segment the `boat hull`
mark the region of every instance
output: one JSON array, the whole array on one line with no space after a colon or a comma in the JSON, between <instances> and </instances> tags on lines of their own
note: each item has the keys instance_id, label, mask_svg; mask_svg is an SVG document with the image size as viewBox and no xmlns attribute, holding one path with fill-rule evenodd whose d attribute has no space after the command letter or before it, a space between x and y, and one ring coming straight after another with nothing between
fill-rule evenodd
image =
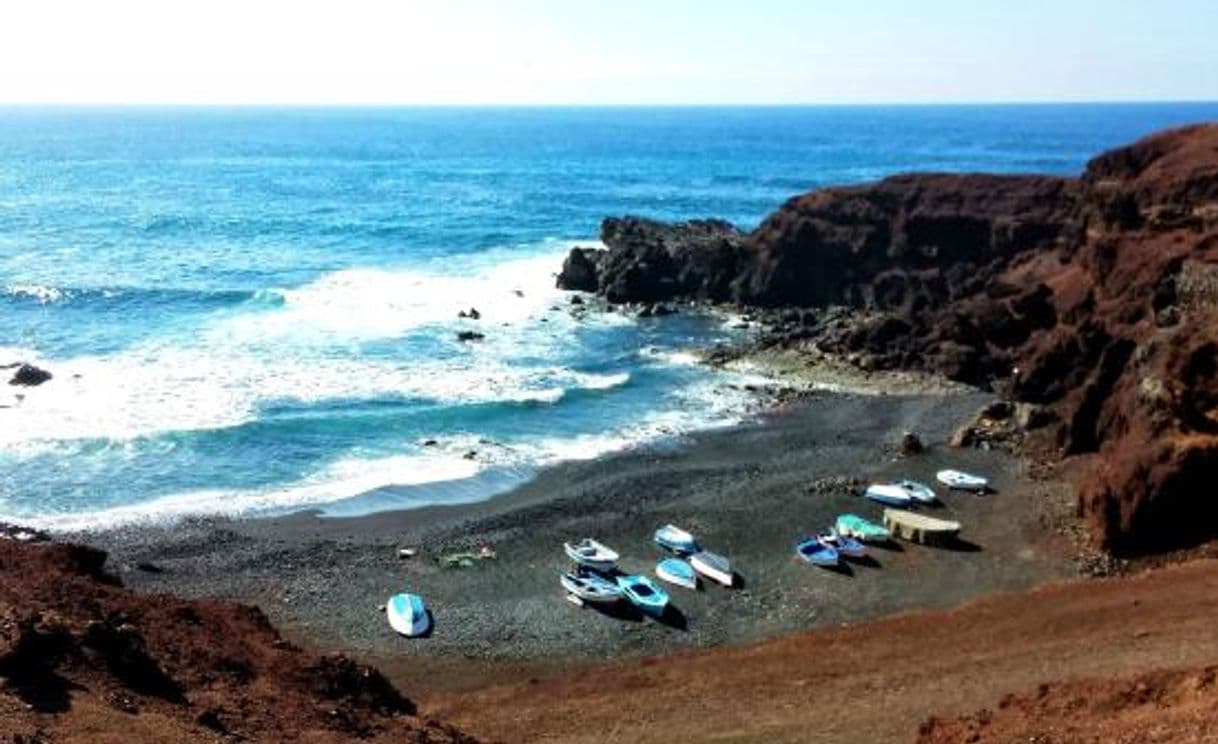
<instances>
[{"instance_id":1,"label":"boat hull","mask_svg":"<svg viewBox=\"0 0 1218 744\"><path fill-rule=\"evenodd\" d=\"M392 629L402 635L410 637L416 637L426 634L431 628L431 616L420 596L403 593L392 596L386 604L386 613L388 621Z\"/></svg>"},{"instance_id":2,"label":"boat hull","mask_svg":"<svg viewBox=\"0 0 1218 744\"><path fill-rule=\"evenodd\" d=\"M864 491L863 496L868 499L888 506L902 507L909 506L913 501L913 497L903 489L895 486L872 485Z\"/></svg>"},{"instance_id":3,"label":"boat hull","mask_svg":"<svg viewBox=\"0 0 1218 744\"><path fill-rule=\"evenodd\" d=\"M691 589L697 589L698 583L697 575L693 568L686 562L675 559L670 559L659 562L656 567L655 572L659 578L669 583Z\"/></svg>"},{"instance_id":4,"label":"boat hull","mask_svg":"<svg viewBox=\"0 0 1218 744\"><path fill-rule=\"evenodd\" d=\"M729 587L733 586L735 582L735 575L729 561L725 557L705 551L692 555L689 559L690 565L700 574L722 585Z\"/></svg>"}]
</instances>

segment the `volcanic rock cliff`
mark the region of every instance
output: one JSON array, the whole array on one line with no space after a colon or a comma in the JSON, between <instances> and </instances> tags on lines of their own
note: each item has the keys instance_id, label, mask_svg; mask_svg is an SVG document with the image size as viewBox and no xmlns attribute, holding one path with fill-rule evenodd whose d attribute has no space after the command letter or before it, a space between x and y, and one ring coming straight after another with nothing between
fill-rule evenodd
<instances>
[{"instance_id":1,"label":"volcanic rock cliff","mask_svg":"<svg viewBox=\"0 0 1218 744\"><path fill-rule=\"evenodd\" d=\"M635 218L607 219L601 229L607 251L575 249L564 265L558 286L600 292L612 303L693 299L784 309L770 341L810 343L871 368L920 368L999 392L1032 405L1031 421L1060 455L1084 461L1079 509L1100 544L1119 553L1139 553L1180 546L1218 536L1218 500L1206 483L1218 470L1218 125L1202 125L1160 133L1093 159L1080 177L914 174L892 177L871 185L822 189L790 200L747 236L717 220L668 225Z\"/></svg>"},{"instance_id":2,"label":"volcanic rock cliff","mask_svg":"<svg viewBox=\"0 0 1218 744\"><path fill-rule=\"evenodd\" d=\"M401 696L379 672L340 655L312 656L282 639L257 608L224 602L193 601L129 591L102 568L107 554L89 547L49 542L30 531L8 530L0 533L0 737L7 741L200 741L227 740L338 742L359 739L400 742L472 742L457 729L416 717L413 703Z\"/></svg>"}]
</instances>

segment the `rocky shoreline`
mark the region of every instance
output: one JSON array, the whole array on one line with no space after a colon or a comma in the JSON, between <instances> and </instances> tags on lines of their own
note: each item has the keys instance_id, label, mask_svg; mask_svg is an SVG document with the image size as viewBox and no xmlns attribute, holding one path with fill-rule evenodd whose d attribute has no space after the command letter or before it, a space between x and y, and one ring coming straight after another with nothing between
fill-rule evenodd
<instances>
[{"instance_id":1,"label":"rocky shoreline","mask_svg":"<svg viewBox=\"0 0 1218 744\"><path fill-rule=\"evenodd\" d=\"M1026 441L1045 457L1066 462L1080 485L1079 509L1097 546L1128 556L1184 547L1218 536L1218 501L1205 495L1205 481L1218 463L1218 233L1218 124L1168 131L1094 158L1080 178L926 174L897 175L871 185L823 189L792 199L748 235L716 219L669 224L631 217L605 219L601 236L607 250L575 248L557 278L560 287L597 293L610 303L643 303L649 310L683 302L730 304L758 318L766 330L750 349L720 352L724 359L754 351L804 352L812 359L831 357L864 371L903 370L925 372L992 391L1012 402L1036 407Z\"/></svg>"}]
</instances>

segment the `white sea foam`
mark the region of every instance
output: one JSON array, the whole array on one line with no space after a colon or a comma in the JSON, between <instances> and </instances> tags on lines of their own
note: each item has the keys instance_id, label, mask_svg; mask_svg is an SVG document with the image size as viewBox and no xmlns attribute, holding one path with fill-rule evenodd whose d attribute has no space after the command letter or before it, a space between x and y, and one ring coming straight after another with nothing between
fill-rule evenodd
<instances>
[{"instance_id":1,"label":"white sea foam","mask_svg":"<svg viewBox=\"0 0 1218 744\"><path fill-rule=\"evenodd\" d=\"M420 485L461 479L475 476L485 465L461 457L409 456L404 455L377 459L350 459L341 461L302 481L285 487L247 490L199 490L170 495L139 503L91 511L16 517L19 522L42 529L70 532L135 524L164 524L192 516L225 516L236 517L267 511L320 506L388 486Z\"/></svg>"},{"instance_id":2,"label":"white sea foam","mask_svg":"<svg viewBox=\"0 0 1218 744\"><path fill-rule=\"evenodd\" d=\"M59 288L35 283L13 283L5 286L5 293L11 296L31 298L42 304L47 304L57 302L63 299L67 296L65 292Z\"/></svg>"},{"instance_id":3,"label":"white sea foam","mask_svg":"<svg viewBox=\"0 0 1218 744\"><path fill-rule=\"evenodd\" d=\"M237 314L219 314L193 339L154 340L116 354L47 361L56 377L48 384L0 399L0 447L10 450L30 441L93 438L124 439L176 431L193 431L237 426L257 418L261 406L281 402L311 403L393 397L452 403L524 402L555 403L571 389L607 389L627 383L629 374L587 374L564 368L509 363L512 354L545 360L554 345L570 342L562 323L574 323L565 313L551 313L547 325L538 320L558 298L551 275L562 253L547 251L544 255L506 261L482 256L467 278L412 270L349 269L328 274L297 290L285 290L283 306L252 306ZM433 343L448 344L450 352L408 361L368 357L349 345L375 338L395 338L413 329L442 323L449 328ZM482 343L460 344L454 336L457 328L480 329L488 335ZM0 348L0 361L37 359L31 349ZM483 316L479 321L460 321L457 312L475 306ZM609 314L596 322L629 322Z\"/></svg>"}]
</instances>

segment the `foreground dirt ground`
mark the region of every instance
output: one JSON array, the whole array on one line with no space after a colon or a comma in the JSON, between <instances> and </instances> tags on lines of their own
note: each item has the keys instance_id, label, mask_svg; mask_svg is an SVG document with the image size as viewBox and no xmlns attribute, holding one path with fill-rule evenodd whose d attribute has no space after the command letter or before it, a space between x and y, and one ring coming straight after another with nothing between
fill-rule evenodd
<instances>
[{"instance_id":1,"label":"foreground dirt ground","mask_svg":"<svg viewBox=\"0 0 1218 744\"><path fill-rule=\"evenodd\" d=\"M1119 579L1075 581L981 599L946 611L910 613L839 628L818 630L749 645L672 655L536 677L504 679L474 691L438 693L421 701L427 711L488 739L509 742L667 742L676 737L715 742L912 741L921 736L930 741L1218 741L1215 725L1218 691L1206 666L1218 663L1218 561L1203 560Z\"/></svg>"}]
</instances>

